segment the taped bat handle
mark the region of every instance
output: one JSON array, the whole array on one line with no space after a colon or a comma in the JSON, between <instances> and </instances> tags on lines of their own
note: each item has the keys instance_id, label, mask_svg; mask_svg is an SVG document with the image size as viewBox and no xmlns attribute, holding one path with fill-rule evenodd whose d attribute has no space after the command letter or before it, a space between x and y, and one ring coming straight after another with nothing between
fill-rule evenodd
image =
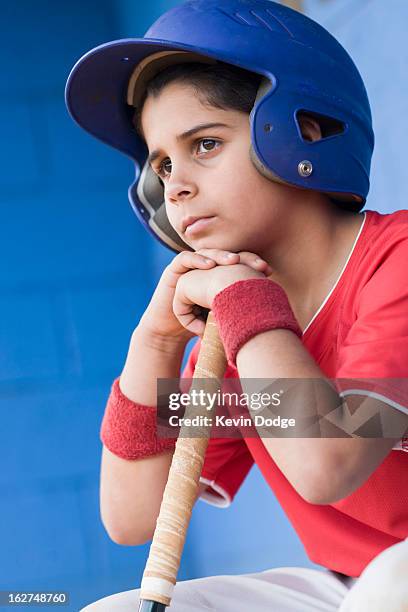
<instances>
[{"instance_id":1,"label":"taped bat handle","mask_svg":"<svg viewBox=\"0 0 408 612\"><path fill-rule=\"evenodd\" d=\"M200 436L191 438L191 429L181 427L176 444L149 554L141 584L139 612L163 612L170 603L176 580L187 530L194 504L196 500L199 483L211 429L210 425L194 429ZM190 391L194 389L205 389L215 394L221 387L227 362L223 345L219 337L215 320L211 311L208 315ZM216 411L216 407L209 411L209 406L187 406L184 417L196 416L200 411L208 417Z\"/></svg>"},{"instance_id":2,"label":"taped bat handle","mask_svg":"<svg viewBox=\"0 0 408 612\"><path fill-rule=\"evenodd\" d=\"M149 600L142 600L141 598L138 612L165 612L167 606L166 605L162 603Z\"/></svg>"}]
</instances>

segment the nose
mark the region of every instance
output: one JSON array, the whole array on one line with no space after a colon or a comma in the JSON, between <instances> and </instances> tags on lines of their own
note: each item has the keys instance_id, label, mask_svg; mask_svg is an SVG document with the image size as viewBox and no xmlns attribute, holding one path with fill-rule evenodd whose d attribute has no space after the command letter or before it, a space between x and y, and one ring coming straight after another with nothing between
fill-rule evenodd
<instances>
[{"instance_id":1,"label":"nose","mask_svg":"<svg viewBox=\"0 0 408 612\"><path fill-rule=\"evenodd\" d=\"M180 202L184 202L186 200L191 199L197 194L197 188L194 182L185 174L187 173L180 168L177 172L173 165L171 174L164 186L166 200L171 203L176 205Z\"/></svg>"}]
</instances>

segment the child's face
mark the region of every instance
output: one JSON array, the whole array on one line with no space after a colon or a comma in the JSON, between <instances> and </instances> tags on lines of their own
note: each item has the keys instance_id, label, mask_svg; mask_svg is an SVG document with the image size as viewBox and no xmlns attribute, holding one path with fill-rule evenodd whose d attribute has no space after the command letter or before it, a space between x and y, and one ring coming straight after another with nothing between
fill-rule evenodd
<instances>
[{"instance_id":1,"label":"child's face","mask_svg":"<svg viewBox=\"0 0 408 612\"><path fill-rule=\"evenodd\" d=\"M290 202L299 192L293 188L269 181L256 170L249 157L250 141L249 116L245 113L233 110L224 110L202 104L190 86L178 83L173 83L166 86L158 97L149 96L144 105L141 118L142 126L149 152L159 150L159 157L151 162L152 168L163 179L166 210L170 222L181 238L195 250L203 248L220 248L238 252L245 250L260 254L269 248L274 239L284 232ZM183 220L188 216L214 216L212 220L200 228L183 231ZM176 138L199 124L222 123L226 125L202 129L183 139Z\"/></svg>"}]
</instances>

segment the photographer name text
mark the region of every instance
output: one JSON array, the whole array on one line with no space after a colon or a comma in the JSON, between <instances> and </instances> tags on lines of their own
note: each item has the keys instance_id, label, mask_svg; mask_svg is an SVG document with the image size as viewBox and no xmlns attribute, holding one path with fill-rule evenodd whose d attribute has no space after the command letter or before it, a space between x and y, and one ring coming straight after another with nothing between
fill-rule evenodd
<instances>
[{"instance_id":1,"label":"photographer name text","mask_svg":"<svg viewBox=\"0 0 408 612\"><path fill-rule=\"evenodd\" d=\"M296 421L294 418L281 418L280 416L272 417L265 417L261 415L255 415L252 417L246 417L242 416L236 417L227 417L224 415L215 415L215 425L218 427L248 427L254 425L257 427L275 427L283 429L290 427L295 427ZM190 418L173 415L169 419L169 425L173 427L211 427L214 423L214 418L209 416L198 415Z\"/></svg>"}]
</instances>

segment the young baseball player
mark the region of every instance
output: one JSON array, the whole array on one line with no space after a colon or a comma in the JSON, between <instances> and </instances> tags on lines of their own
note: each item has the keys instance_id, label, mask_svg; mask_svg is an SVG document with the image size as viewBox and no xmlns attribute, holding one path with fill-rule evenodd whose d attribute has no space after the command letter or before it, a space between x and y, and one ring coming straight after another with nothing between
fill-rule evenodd
<instances>
[{"instance_id":1,"label":"young baseball player","mask_svg":"<svg viewBox=\"0 0 408 612\"><path fill-rule=\"evenodd\" d=\"M176 583L170 608L178 612L214 610L222 612L258 612L402 610L406 589L403 573L408 564L408 528L406 480L408 457L404 435L408 410L404 382L408 374L408 288L405 267L408 255L408 210L384 215L364 208L369 186L369 171L374 142L367 92L355 65L340 44L319 25L299 13L268 0L191 0L163 14L141 39L118 40L93 49L75 65L68 80L66 98L71 115L85 130L133 158L137 175L128 195L137 216L156 238L177 253L164 271L146 310L133 333L123 374L114 381L102 424L101 517L110 536L117 543L136 546L152 538L176 441L156 436L156 379L178 377L187 341L203 334L207 309L213 311L228 360L225 378L339 380L337 420L323 437L238 437L211 438L207 449L198 496L219 508L229 506L253 464L257 464L298 534L310 558L323 570L289 567L240 576L217 576ZM345 434L350 418L363 404L382 416L391 416L401 434L391 437L375 426L368 435L365 422L355 438ZM139 589L107 597L87 606L84 610L135 610L139 600ZM182 376L192 378L201 341L198 337ZM311 409L299 395L296 414Z\"/></svg>"}]
</instances>

